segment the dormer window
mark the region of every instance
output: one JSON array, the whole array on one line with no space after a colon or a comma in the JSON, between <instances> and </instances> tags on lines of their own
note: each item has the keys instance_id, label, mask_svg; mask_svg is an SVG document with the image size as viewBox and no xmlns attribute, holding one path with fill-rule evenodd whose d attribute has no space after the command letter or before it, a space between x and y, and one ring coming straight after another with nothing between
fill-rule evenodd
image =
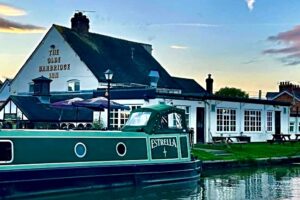
<instances>
[{"instance_id":1,"label":"dormer window","mask_svg":"<svg viewBox=\"0 0 300 200\"><path fill-rule=\"evenodd\" d=\"M72 92L73 91L80 91L80 81L77 79L72 79L68 81L67 80L68 90L68 91Z\"/></svg>"}]
</instances>

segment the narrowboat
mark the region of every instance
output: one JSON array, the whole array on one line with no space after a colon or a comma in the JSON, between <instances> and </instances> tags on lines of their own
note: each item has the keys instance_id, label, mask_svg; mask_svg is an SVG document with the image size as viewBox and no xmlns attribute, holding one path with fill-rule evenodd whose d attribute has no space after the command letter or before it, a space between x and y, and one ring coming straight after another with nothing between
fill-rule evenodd
<instances>
[{"instance_id":1,"label":"narrowboat","mask_svg":"<svg viewBox=\"0 0 300 200\"><path fill-rule=\"evenodd\" d=\"M27 195L54 192L60 192L96 188L150 185L186 181L199 180L201 169L201 161L191 158L189 135L187 130L184 111L168 105L161 104L132 110L128 121L120 131L52 130L0 130L0 197Z\"/></svg>"}]
</instances>

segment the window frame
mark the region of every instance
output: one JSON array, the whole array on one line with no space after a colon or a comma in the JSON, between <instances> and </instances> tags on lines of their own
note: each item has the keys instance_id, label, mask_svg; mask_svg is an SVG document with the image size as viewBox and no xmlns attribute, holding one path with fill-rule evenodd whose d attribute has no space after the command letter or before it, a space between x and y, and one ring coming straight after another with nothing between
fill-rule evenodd
<instances>
[{"instance_id":1,"label":"window frame","mask_svg":"<svg viewBox=\"0 0 300 200\"><path fill-rule=\"evenodd\" d=\"M190 113L191 107L189 106L181 105L177 105L174 107L181 109L183 109L185 111L185 115L186 125L189 129L190 125Z\"/></svg>"},{"instance_id":2,"label":"window frame","mask_svg":"<svg viewBox=\"0 0 300 200\"><path fill-rule=\"evenodd\" d=\"M131 111L135 109L139 108L143 105L128 105L130 108L130 110L118 109L113 109L110 111L110 115L109 120L110 118L110 125L115 129L119 129L123 127L126 123L129 117Z\"/></svg>"},{"instance_id":3,"label":"window frame","mask_svg":"<svg viewBox=\"0 0 300 200\"><path fill-rule=\"evenodd\" d=\"M70 79L72 80L68 80L67 83L67 91L70 92L76 92L80 91L80 80L76 79ZM71 87L71 91L70 89Z\"/></svg>"},{"instance_id":4,"label":"window frame","mask_svg":"<svg viewBox=\"0 0 300 200\"><path fill-rule=\"evenodd\" d=\"M216 108L216 132L219 133L233 133L237 132L237 109L229 108Z\"/></svg>"},{"instance_id":5,"label":"window frame","mask_svg":"<svg viewBox=\"0 0 300 200\"><path fill-rule=\"evenodd\" d=\"M295 133L295 129L296 131L295 127L296 123L294 121L290 121L289 124L289 132L291 133ZM292 127L292 131L291 129Z\"/></svg>"},{"instance_id":6,"label":"window frame","mask_svg":"<svg viewBox=\"0 0 300 200\"><path fill-rule=\"evenodd\" d=\"M8 164L13 162L14 158L14 145L12 141L10 140L0 140L0 144L2 142L7 142L11 144L11 160L7 160L7 161L0 160L0 164Z\"/></svg>"},{"instance_id":7,"label":"window frame","mask_svg":"<svg viewBox=\"0 0 300 200\"><path fill-rule=\"evenodd\" d=\"M254 110L250 109L248 110L244 110L244 132L251 133L257 133L262 132L262 111L260 110Z\"/></svg>"},{"instance_id":8,"label":"window frame","mask_svg":"<svg viewBox=\"0 0 300 200\"><path fill-rule=\"evenodd\" d=\"M274 122L273 124L274 115L273 113L275 112L272 111L267 111L266 114L266 131L269 132L273 132L274 130L274 125L273 127Z\"/></svg>"}]
</instances>

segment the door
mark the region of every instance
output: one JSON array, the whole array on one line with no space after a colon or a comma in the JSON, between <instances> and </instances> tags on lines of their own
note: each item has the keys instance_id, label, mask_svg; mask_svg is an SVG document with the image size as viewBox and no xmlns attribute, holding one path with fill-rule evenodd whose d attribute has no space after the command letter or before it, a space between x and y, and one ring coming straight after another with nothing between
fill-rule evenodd
<instances>
[{"instance_id":1,"label":"door","mask_svg":"<svg viewBox=\"0 0 300 200\"><path fill-rule=\"evenodd\" d=\"M204 135L204 120L205 122L204 108L198 107L197 106L196 122L196 142L199 143L204 143L205 136Z\"/></svg>"},{"instance_id":2,"label":"door","mask_svg":"<svg viewBox=\"0 0 300 200\"><path fill-rule=\"evenodd\" d=\"M275 111L275 134L281 134L281 111Z\"/></svg>"}]
</instances>

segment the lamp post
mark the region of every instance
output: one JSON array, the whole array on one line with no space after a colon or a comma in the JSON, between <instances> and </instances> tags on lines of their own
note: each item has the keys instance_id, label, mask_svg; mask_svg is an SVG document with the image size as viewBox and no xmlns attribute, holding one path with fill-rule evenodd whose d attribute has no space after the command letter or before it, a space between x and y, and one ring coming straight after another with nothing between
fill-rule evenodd
<instances>
[{"instance_id":1,"label":"lamp post","mask_svg":"<svg viewBox=\"0 0 300 200\"><path fill-rule=\"evenodd\" d=\"M109 131L110 127L110 84L113 77L113 72L109 69L107 69L104 73L108 84L107 87L107 97L108 101L107 114L107 128Z\"/></svg>"}]
</instances>

